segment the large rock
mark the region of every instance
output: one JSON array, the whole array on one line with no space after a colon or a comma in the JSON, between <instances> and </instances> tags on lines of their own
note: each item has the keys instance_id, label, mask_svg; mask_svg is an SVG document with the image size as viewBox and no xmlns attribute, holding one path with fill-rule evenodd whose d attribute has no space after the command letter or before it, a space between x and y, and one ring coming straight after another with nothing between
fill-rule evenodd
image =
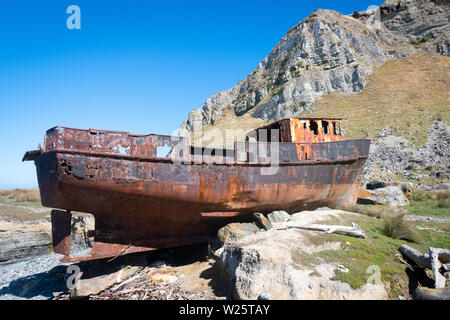
<instances>
[{"instance_id":1,"label":"large rock","mask_svg":"<svg viewBox=\"0 0 450 320\"><path fill-rule=\"evenodd\" d=\"M267 215L269 220L271 223L284 222L289 220L290 219L290 215L287 212L283 211L275 211Z\"/></svg>"},{"instance_id":2,"label":"large rock","mask_svg":"<svg viewBox=\"0 0 450 320\"><path fill-rule=\"evenodd\" d=\"M233 242L238 240L244 237L257 232L261 229L254 223L231 223L218 230L217 236L220 246L224 245L227 242Z\"/></svg>"},{"instance_id":3,"label":"large rock","mask_svg":"<svg viewBox=\"0 0 450 320\"><path fill-rule=\"evenodd\" d=\"M333 263L322 262L317 265L309 264L302 259L304 255L316 253L321 251L340 248L340 243L333 242L318 246L312 245L309 237L311 231L296 229L279 230L275 221L273 229L263 232L258 232L244 237L237 241L225 244L225 246L216 251L218 261L231 285L232 294L234 299L256 299L262 296L275 300L280 299L387 299L387 294L383 284L366 284L358 289L353 289L346 283L331 280L337 270L346 270L344 261ZM292 215L290 220L301 221L306 224L319 222L329 218L351 213L335 210L322 210L318 211L306 211Z\"/></svg>"},{"instance_id":4,"label":"large rock","mask_svg":"<svg viewBox=\"0 0 450 320\"><path fill-rule=\"evenodd\" d=\"M393 206L404 206L409 203L408 199L403 190L401 186L390 186L383 188L379 188L372 190L360 190L358 196L358 203L363 204L383 204Z\"/></svg>"}]
</instances>

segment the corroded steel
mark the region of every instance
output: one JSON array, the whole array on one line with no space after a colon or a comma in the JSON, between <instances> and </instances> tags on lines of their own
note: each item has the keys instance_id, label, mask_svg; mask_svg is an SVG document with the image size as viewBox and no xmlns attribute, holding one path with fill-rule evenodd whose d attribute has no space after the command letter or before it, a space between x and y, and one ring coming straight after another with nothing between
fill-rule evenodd
<instances>
[{"instance_id":1,"label":"corroded steel","mask_svg":"<svg viewBox=\"0 0 450 320\"><path fill-rule=\"evenodd\" d=\"M52 240L53 250L55 253L62 254L66 256L70 254L71 238L71 218L72 216L70 212L58 210L51 210L52 232Z\"/></svg>"},{"instance_id":2,"label":"corroded steel","mask_svg":"<svg viewBox=\"0 0 450 320\"><path fill-rule=\"evenodd\" d=\"M275 210L284 210L289 213L325 206L333 208L341 208L355 203L359 184L358 178L369 151L370 140L343 140L336 135L330 142L304 142L301 134L294 136L300 122L290 120L280 122L282 139L293 140L280 142L275 150L272 144L259 142L238 142L232 150L207 150L211 156L199 162L194 161L196 152L206 152L189 147L182 138L156 135L133 135L128 133L93 130L82 130L57 127L47 131L43 151L37 150L26 153L23 160L35 160L42 204L48 207L87 212L95 216L94 246L89 256L72 259L67 253L62 261L76 261L103 258L136 252L203 242L220 228L231 222L252 221L253 212L268 213ZM156 148L165 144L175 148L177 143L181 145L182 163L169 158L156 157ZM275 165L267 161L275 152L279 159L276 174L266 175L261 170ZM297 150L307 150L307 156Z\"/></svg>"}]
</instances>

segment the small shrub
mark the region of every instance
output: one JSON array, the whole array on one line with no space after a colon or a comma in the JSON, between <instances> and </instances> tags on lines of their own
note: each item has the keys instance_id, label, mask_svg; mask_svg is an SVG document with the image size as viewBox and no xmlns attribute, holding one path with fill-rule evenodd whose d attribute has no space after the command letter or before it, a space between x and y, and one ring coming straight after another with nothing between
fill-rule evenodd
<instances>
[{"instance_id":1,"label":"small shrub","mask_svg":"<svg viewBox=\"0 0 450 320\"><path fill-rule=\"evenodd\" d=\"M429 35L427 35L425 36L421 39L422 44L423 43L428 41L433 38Z\"/></svg>"},{"instance_id":2,"label":"small shrub","mask_svg":"<svg viewBox=\"0 0 450 320\"><path fill-rule=\"evenodd\" d=\"M384 223L384 233L388 236L395 239L399 239L417 243L420 242L419 236L415 230L413 225L404 219L406 213L398 213L393 215L389 214L383 215Z\"/></svg>"},{"instance_id":3,"label":"small shrub","mask_svg":"<svg viewBox=\"0 0 450 320\"><path fill-rule=\"evenodd\" d=\"M417 202L424 201L432 199L432 195L428 192L423 190L417 189L412 191L412 200L417 201Z\"/></svg>"},{"instance_id":4,"label":"small shrub","mask_svg":"<svg viewBox=\"0 0 450 320\"><path fill-rule=\"evenodd\" d=\"M281 87L276 89L275 89L273 93L273 96L277 96L281 94L283 92L283 88Z\"/></svg>"},{"instance_id":5,"label":"small shrub","mask_svg":"<svg viewBox=\"0 0 450 320\"><path fill-rule=\"evenodd\" d=\"M438 207L443 208L450 208L450 191L444 191L446 192L441 192L437 194L438 206Z\"/></svg>"}]
</instances>

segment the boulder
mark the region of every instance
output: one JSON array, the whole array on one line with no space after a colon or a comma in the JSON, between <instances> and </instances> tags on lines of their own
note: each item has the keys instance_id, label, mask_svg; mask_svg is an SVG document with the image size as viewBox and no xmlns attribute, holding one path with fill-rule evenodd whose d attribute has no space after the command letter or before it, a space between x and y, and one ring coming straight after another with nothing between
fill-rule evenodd
<instances>
[{"instance_id":1,"label":"boulder","mask_svg":"<svg viewBox=\"0 0 450 320\"><path fill-rule=\"evenodd\" d=\"M275 222L272 229L264 232L256 232L241 238L235 242L227 243L221 248L215 252L218 264L231 286L232 295L234 299L269 299L273 300L288 299L387 299L388 296L383 284L372 284L368 283L357 289L352 289L348 283L332 280L336 271L346 270L345 261L326 263L320 259L317 264L307 260L310 255L325 250L339 250L342 245L338 242L330 242L320 245L313 245L310 239L311 231L296 229L280 229L281 224ZM291 215L291 221L301 221L305 223L313 223L353 213L336 210L321 210L319 211L305 211Z\"/></svg>"},{"instance_id":2,"label":"boulder","mask_svg":"<svg viewBox=\"0 0 450 320\"><path fill-rule=\"evenodd\" d=\"M275 211L267 215L269 220L271 223L282 222L288 221L290 219L290 215L287 212L283 211Z\"/></svg>"},{"instance_id":3,"label":"boulder","mask_svg":"<svg viewBox=\"0 0 450 320\"><path fill-rule=\"evenodd\" d=\"M409 202L407 197L400 186L387 186L389 187L374 189L376 190L368 190L360 189L358 194L358 198L357 203L362 204L383 204L393 206L406 206Z\"/></svg>"},{"instance_id":4,"label":"boulder","mask_svg":"<svg viewBox=\"0 0 450 320\"><path fill-rule=\"evenodd\" d=\"M404 194L408 200L412 198L412 190L413 192L412 185L409 183L397 183L393 185L398 185L398 186Z\"/></svg>"},{"instance_id":5,"label":"boulder","mask_svg":"<svg viewBox=\"0 0 450 320\"><path fill-rule=\"evenodd\" d=\"M366 189L370 190L374 190L379 188L383 188L387 185L383 182L377 181L371 181L366 184Z\"/></svg>"},{"instance_id":6,"label":"boulder","mask_svg":"<svg viewBox=\"0 0 450 320\"><path fill-rule=\"evenodd\" d=\"M262 214L260 213L254 213L253 216L254 216L256 225L260 228L267 231L268 230L272 228L272 224L271 221Z\"/></svg>"},{"instance_id":7,"label":"boulder","mask_svg":"<svg viewBox=\"0 0 450 320\"><path fill-rule=\"evenodd\" d=\"M221 247L227 242L236 241L246 236L257 232L260 230L256 223L231 223L222 228L218 230L217 237Z\"/></svg>"}]
</instances>

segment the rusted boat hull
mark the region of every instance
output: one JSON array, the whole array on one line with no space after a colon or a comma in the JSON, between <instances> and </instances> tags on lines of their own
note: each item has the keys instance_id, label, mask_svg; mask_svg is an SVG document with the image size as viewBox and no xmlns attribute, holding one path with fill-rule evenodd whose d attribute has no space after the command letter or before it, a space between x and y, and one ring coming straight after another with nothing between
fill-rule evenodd
<instances>
[{"instance_id":1,"label":"rusted boat hull","mask_svg":"<svg viewBox=\"0 0 450 320\"><path fill-rule=\"evenodd\" d=\"M284 210L290 213L326 206L333 208L341 208L354 204L356 200L360 173L367 156L370 142L366 139L341 142L350 151L349 157L339 157L330 161L300 161L293 163L281 163L275 175L261 175L261 165L247 163L223 164L176 164L168 159L123 157L119 155L105 155L51 149L28 157L35 160L42 204L47 207L91 213L95 216L94 247L90 255L80 258L70 258L67 249L70 234L58 235L61 244L59 252L66 255L63 261L73 261L103 258L136 252L204 242L221 227L233 221L249 221L253 212L267 213L276 210ZM55 221L54 230L67 230L67 226L58 226Z\"/></svg>"}]
</instances>

